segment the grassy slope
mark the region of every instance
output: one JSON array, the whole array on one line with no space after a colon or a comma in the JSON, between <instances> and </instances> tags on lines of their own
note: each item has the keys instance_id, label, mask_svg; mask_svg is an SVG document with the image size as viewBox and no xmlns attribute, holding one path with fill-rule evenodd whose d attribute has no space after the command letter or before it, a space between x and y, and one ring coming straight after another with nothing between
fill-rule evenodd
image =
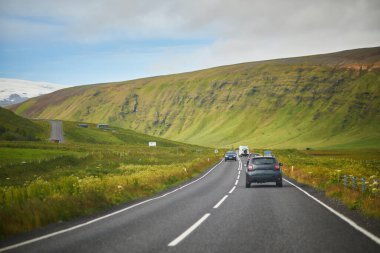
<instances>
[{"instance_id":1,"label":"grassy slope","mask_svg":"<svg viewBox=\"0 0 380 253\"><path fill-rule=\"evenodd\" d=\"M44 132L43 127L29 120L24 118L17 115L13 112L9 110L0 107L0 140L37 140L42 136Z\"/></svg>"},{"instance_id":2,"label":"grassy slope","mask_svg":"<svg viewBox=\"0 0 380 253\"><path fill-rule=\"evenodd\" d=\"M214 154L213 149L181 143L147 135L115 127L108 129L97 129L95 124L89 124L89 128L80 128L76 122L63 121L63 126L66 142L62 144L57 144L46 141L49 135L49 122L42 120L31 121L22 118L9 111L4 110L6 117L0 118L0 125L23 129L27 134L32 133L35 128L40 130L41 140L37 141L0 141L0 240L8 236L23 232L52 223L71 219L75 217L92 214L108 207L129 201L149 196L194 177L213 164L221 159ZM157 148L148 147L148 141L157 141Z\"/></svg>"},{"instance_id":3,"label":"grassy slope","mask_svg":"<svg viewBox=\"0 0 380 253\"><path fill-rule=\"evenodd\" d=\"M72 143L82 143L105 144L113 144L133 146L143 146L147 147L149 141L155 141L158 147L173 147L190 146L183 143L173 141L136 132L132 130L115 127L112 126L108 129L100 129L96 128L96 124L87 124L90 126L87 128L78 127L78 123L65 121L63 123L64 133L65 137L69 144Z\"/></svg>"},{"instance_id":4,"label":"grassy slope","mask_svg":"<svg viewBox=\"0 0 380 253\"><path fill-rule=\"evenodd\" d=\"M356 147L380 147L380 133L379 129L380 115L380 47L347 51L331 54L248 63L226 66L187 73L134 80L125 82L93 85L70 88L32 99L18 106L12 108L16 113L33 118L56 118L75 121L104 122L154 135L195 144L221 146L245 142L258 147L282 148L287 147L329 147L333 148Z\"/></svg>"}]
</instances>

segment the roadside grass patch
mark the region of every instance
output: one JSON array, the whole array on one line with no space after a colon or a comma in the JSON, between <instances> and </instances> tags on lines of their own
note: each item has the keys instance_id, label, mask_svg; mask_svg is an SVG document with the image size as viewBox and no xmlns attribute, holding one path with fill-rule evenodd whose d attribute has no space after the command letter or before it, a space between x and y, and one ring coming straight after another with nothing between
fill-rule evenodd
<instances>
[{"instance_id":1,"label":"roadside grass patch","mask_svg":"<svg viewBox=\"0 0 380 253\"><path fill-rule=\"evenodd\" d=\"M93 214L99 211L128 201L150 196L168 188L172 187L192 178L221 159L213 154L213 149L177 143L168 141L167 146L152 148L137 143L133 144L124 144L70 143L57 145L45 142L0 142L0 239L16 234L25 232L51 223L69 220L76 217Z\"/></svg>"},{"instance_id":2,"label":"roadside grass patch","mask_svg":"<svg viewBox=\"0 0 380 253\"><path fill-rule=\"evenodd\" d=\"M373 218L380 219L380 195L378 181L380 178L380 150L373 149L371 150L309 150L305 151L295 150L276 150L276 154L280 161L284 163L283 170L286 175L300 183L309 185L320 190L324 191L326 196L338 199L350 209L358 210L365 215ZM362 179L364 177L364 189Z\"/></svg>"}]
</instances>

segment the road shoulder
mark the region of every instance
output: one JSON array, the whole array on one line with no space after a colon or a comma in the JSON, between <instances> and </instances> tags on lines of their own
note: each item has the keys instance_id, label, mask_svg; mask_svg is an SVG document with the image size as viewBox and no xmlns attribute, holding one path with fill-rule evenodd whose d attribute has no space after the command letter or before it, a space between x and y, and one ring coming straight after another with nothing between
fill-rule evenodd
<instances>
[{"instance_id":1,"label":"road shoulder","mask_svg":"<svg viewBox=\"0 0 380 253\"><path fill-rule=\"evenodd\" d=\"M345 216L352 220L360 226L372 233L378 237L380 237L380 221L370 217L367 217L360 213L360 211L350 209L340 201L334 198L330 198L325 195L324 191L314 188L305 184L301 184L291 178L283 177L287 180L296 185L316 198Z\"/></svg>"}]
</instances>

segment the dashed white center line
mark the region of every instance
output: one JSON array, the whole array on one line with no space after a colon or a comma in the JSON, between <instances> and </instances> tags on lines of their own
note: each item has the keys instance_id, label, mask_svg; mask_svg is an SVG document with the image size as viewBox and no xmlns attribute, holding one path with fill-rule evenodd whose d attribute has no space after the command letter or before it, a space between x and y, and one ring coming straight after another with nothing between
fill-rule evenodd
<instances>
[{"instance_id":1,"label":"dashed white center line","mask_svg":"<svg viewBox=\"0 0 380 253\"><path fill-rule=\"evenodd\" d=\"M199 226L210 216L210 213L207 213L200 219L195 223L179 236L173 240L173 241L168 244L169 247L173 247L180 243L183 240ZM239 158L238 174L237 179L235 182L235 186L233 186L229 193L230 194L236 189L236 185L238 184L242 168L242 164ZM225 195L213 208L216 209L227 199L229 195Z\"/></svg>"},{"instance_id":2,"label":"dashed white center line","mask_svg":"<svg viewBox=\"0 0 380 253\"><path fill-rule=\"evenodd\" d=\"M225 195L213 208L215 209L219 207L225 200L228 196L229 195Z\"/></svg>"},{"instance_id":3,"label":"dashed white center line","mask_svg":"<svg viewBox=\"0 0 380 253\"><path fill-rule=\"evenodd\" d=\"M210 216L210 213L207 213L200 219L195 223L179 236L167 245L170 247L173 247L180 243L183 239L184 239L199 226Z\"/></svg>"},{"instance_id":4,"label":"dashed white center line","mask_svg":"<svg viewBox=\"0 0 380 253\"><path fill-rule=\"evenodd\" d=\"M229 195L230 194L235 190L236 186L235 186L229 191Z\"/></svg>"}]
</instances>

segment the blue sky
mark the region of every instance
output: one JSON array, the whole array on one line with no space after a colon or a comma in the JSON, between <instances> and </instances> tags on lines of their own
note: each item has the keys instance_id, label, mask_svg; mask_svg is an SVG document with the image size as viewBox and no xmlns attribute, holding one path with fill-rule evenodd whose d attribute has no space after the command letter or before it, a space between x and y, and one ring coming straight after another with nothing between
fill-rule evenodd
<instances>
[{"instance_id":1,"label":"blue sky","mask_svg":"<svg viewBox=\"0 0 380 253\"><path fill-rule=\"evenodd\" d=\"M222 65L250 61L323 53L355 48L380 46L380 5L378 0L323 0L310 2L298 0L278 1L214 0L198 2L184 1L146 1L111 0L105 1L95 0L91 1L79 0L54 1L46 0L0 0L0 78L12 78L72 85L128 80L143 77L189 71Z\"/></svg>"}]
</instances>

